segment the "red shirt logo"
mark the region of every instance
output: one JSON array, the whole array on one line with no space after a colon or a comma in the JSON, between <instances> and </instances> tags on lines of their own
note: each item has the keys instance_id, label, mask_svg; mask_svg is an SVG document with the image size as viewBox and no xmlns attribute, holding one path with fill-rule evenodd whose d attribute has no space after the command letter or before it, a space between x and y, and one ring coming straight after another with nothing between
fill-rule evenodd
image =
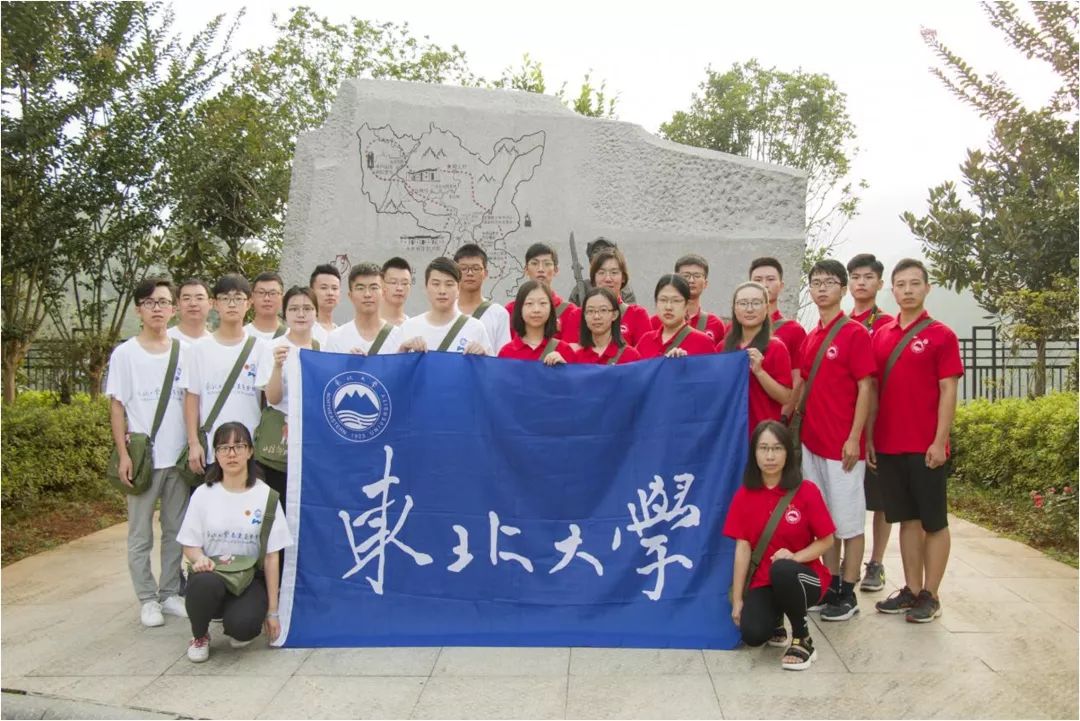
<instances>
[{"instance_id":1,"label":"red shirt logo","mask_svg":"<svg viewBox=\"0 0 1080 721\"><path fill-rule=\"evenodd\" d=\"M802 517L799 509L792 504L788 508L784 514L784 518L786 522L792 525L796 525L800 522Z\"/></svg>"},{"instance_id":2,"label":"red shirt logo","mask_svg":"<svg viewBox=\"0 0 1080 721\"><path fill-rule=\"evenodd\" d=\"M912 352L917 354L924 352L929 344L929 340L919 339L921 338L915 338L911 344Z\"/></svg>"},{"instance_id":3,"label":"red shirt logo","mask_svg":"<svg viewBox=\"0 0 1080 721\"><path fill-rule=\"evenodd\" d=\"M826 357L830 360L834 360L838 357L839 351L837 346L833 343L826 352Z\"/></svg>"}]
</instances>

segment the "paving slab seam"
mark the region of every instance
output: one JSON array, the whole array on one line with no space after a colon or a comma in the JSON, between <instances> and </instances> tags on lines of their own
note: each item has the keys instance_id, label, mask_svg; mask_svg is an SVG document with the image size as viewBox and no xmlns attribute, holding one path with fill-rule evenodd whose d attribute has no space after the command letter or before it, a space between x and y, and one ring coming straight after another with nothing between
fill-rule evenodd
<instances>
[{"instance_id":1,"label":"paving slab seam","mask_svg":"<svg viewBox=\"0 0 1080 721\"><path fill-rule=\"evenodd\" d=\"M717 688L715 679L704 655L704 650L701 650L702 660L705 665L705 668L710 680L710 684L713 690L714 696L717 701L717 707L719 710L721 719L726 719L719 693Z\"/></svg>"},{"instance_id":2,"label":"paving slab seam","mask_svg":"<svg viewBox=\"0 0 1080 721\"><path fill-rule=\"evenodd\" d=\"M124 711L143 714L151 714L160 717L182 720L190 720L200 718L169 711L137 706L108 704L82 699L74 699L48 694L44 694L12 688L0 688L0 693L4 696L4 707L13 702L17 705L20 698L39 700L69 709L87 706L99 708L104 712L109 711L114 712L112 717L120 717L115 711ZM76 718L86 717L82 713L65 717ZM51 706L45 710L45 716L52 710ZM103 713L99 718L111 718ZM5 718L17 718L9 715L5 713Z\"/></svg>"},{"instance_id":3,"label":"paving slab seam","mask_svg":"<svg viewBox=\"0 0 1080 721\"><path fill-rule=\"evenodd\" d=\"M423 695L428 688L435 670L438 666L438 662L441 657L445 647L440 647L438 652L435 657L428 675L422 686L410 711L409 718L413 719L417 718L416 714L420 704Z\"/></svg>"},{"instance_id":4,"label":"paving slab seam","mask_svg":"<svg viewBox=\"0 0 1080 721\"><path fill-rule=\"evenodd\" d=\"M566 692L564 696L564 702L562 719L566 719L569 718L570 685L570 675L574 650L574 647L570 647L567 655L566 678Z\"/></svg>"}]
</instances>

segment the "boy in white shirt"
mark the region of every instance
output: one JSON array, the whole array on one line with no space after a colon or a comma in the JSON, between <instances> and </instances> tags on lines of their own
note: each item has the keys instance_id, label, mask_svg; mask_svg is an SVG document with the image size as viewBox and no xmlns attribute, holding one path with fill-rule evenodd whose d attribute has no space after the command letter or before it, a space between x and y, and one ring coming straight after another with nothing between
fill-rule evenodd
<instances>
[{"instance_id":1,"label":"boy in white shirt","mask_svg":"<svg viewBox=\"0 0 1080 721\"><path fill-rule=\"evenodd\" d=\"M382 335L382 341L376 350L376 354L396 353L403 340L401 329L379 317L379 306L383 291L381 269L375 263L359 263L351 268L348 278L348 296L355 309L354 319L331 332L323 350L334 352L368 354L374 343Z\"/></svg>"},{"instance_id":2,"label":"boy in white shirt","mask_svg":"<svg viewBox=\"0 0 1080 721\"><path fill-rule=\"evenodd\" d=\"M310 277L309 286L315 293L317 299L318 315L316 322L313 328L313 337L322 344L326 343L329 333L338 327L333 320L333 312L338 304L340 297L341 276L337 268L330 264L320 264L314 269Z\"/></svg>"},{"instance_id":3,"label":"boy in white shirt","mask_svg":"<svg viewBox=\"0 0 1080 721\"><path fill-rule=\"evenodd\" d=\"M449 258L441 257L432 260L425 271L425 288L430 305L430 311L406 320L401 327L402 336L406 339L400 346L400 352L424 352L430 350L440 350L444 344L446 352L494 355L491 341L482 323L471 317L465 316L457 309L458 291L461 273L456 263Z\"/></svg>"},{"instance_id":4,"label":"boy in white shirt","mask_svg":"<svg viewBox=\"0 0 1080 721\"><path fill-rule=\"evenodd\" d=\"M271 271L265 271L256 277L253 284L253 298L254 316L252 321L244 326L245 333L265 341L270 341L285 334L287 330L281 319L282 305L282 298L284 294L284 283L282 278L278 273Z\"/></svg>"},{"instance_id":5,"label":"boy in white shirt","mask_svg":"<svg viewBox=\"0 0 1080 721\"><path fill-rule=\"evenodd\" d=\"M189 278L182 283L179 288L179 319L176 325L169 328L167 332L169 337L191 344L208 335L207 322L211 308L210 289L206 282L197 278Z\"/></svg>"},{"instance_id":6,"label":"boy in white shirt","mask_svg":"<svg viewBox=\"0 0 1080 721\"><path fill-rule=\"evenodd\" d=\"M141 622L148 627L164 625L164 614L187 618L185 603L179 596L182 549L176 539L187 507L188 489L179 476L175 463L185 443L183 416L183 390L175 380L183 367L182 357L178 355L178 364L172 375L172 385L152 451L152 482L148 489L137 495L126 495L128 514L128 565L134 588L141 605ZM140 433L150 435L170 364L173 343L181 342L167 336L167 323L174 313L174 292L168 280L153 278L141 282L134 291L136 312L143 325L139 334L117 347L111 354L105 392L111 398L110 419L113 438L119 457L118 476L129 485L133 476L133 463L127 449L127 433ZM153 546L153 517L158 499L161 503L160 522L161 536L161 570L159 582L155 582L151 568L150 554Z\"/></svg>"},{"instance_id":7,"label":"boy in white shirt","mask_svg":"<svg viewBox=\"0 0 1080 721\"><path fill-rule=\"evenodd\" d=\"M407 261L399 257L392 257L382 265L383 294L380 312L382 318L399 327L410 317L403 310L410 293L413 281L413 275L411 267Z\"/></svg>"},{"instance_id":8,"label":"boy in white shirt","mask_svg":"<svg viewBox=\"0 0 1080 721\"><path fill-rule=\"evenodd\" d=\"M493 301L484 299L482 294L484 281L488 278L488 258L486 252L478 245L470 243L459 248L453 259L457 263L462 274L459 290L458 308L463 313L478 319L484 325L492 344L492 348L496 353L511 340L510 325L510 316L503 306Z\"/></svg>"},{"instance_id":9,"label":"boy in white shirt","mask_svg":"<svg viewBox=\"0 0 1080 721\"><path fill-rule=\"evenodd\" d=\"M250 305L251 289L246 279L237 274L227 274L213 286L214 306L221 320L217 331L189 347L179 385L187 391L184 401L184 416L189 451L188 466L194 473L203 473L206 466L213 462L213 449L209 447L209 441L220 424L231 421L242 422L252 433L260 419L259 393L255 386L263 341L256 339L232 388L224 390L223 385L237 361L248 337L243 328L243 320ZM220 413L209 430L205 456L200 441L200 426L206 421L220 393L228 391L228 397Z\"/></svg>"}]
</instances>

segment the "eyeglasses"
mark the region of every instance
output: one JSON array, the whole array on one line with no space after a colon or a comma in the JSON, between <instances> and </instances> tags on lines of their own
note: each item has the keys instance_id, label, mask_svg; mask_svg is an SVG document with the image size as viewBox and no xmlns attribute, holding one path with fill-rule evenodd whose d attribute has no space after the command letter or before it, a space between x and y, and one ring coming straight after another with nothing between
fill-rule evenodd
<instances>
[{"instance_id":1,"label":"eyeglasses","mask_svg":"<svg viewBox=\"0 0 1080 721\"><path fill-rule=\"evenodd\" d=\"M828 289L838 287L842 285L840 281L832 278L825 279L811 280L809 283L809 287L815 289L827 288Z\"/></svg>"},{"instance_id":2,"label":"eyeglasses","mask_svg":"<svg viewBox=\"0 0 1080 721\"><path fill-rule=\"evenodd\" d=\"M532 259L527 264L528 267L534 269L555 269L555 263L550 260L540 261L542 260Z\"/></svg>"},{"instance_id":3,"label":"eyeglasses","mask_svg":"<svg viewBox=\"0 0 1080 721\"><path fill-rule=\"evenodd\" d=\"M279 297L283 295L281 291L277 290L254 290L254 296L261 298L271 299Z\"/></svg>"},{"instance_id":4,"label":"eyeglasses","mask_svg":"<svg viewBox=\"0 0 1080 721\"><path fill-rule=\"evenodd\" d=\"M681 296L661 296L656 299L657 306L677 306L686 304L686 299Z\"/></svg>"},{"instance_id":5,"label":"eyeglasses","mask_svg":"<svg viewBox=\"0 0 1080 721\"><path fill-rule=\"evenodd\" d=\"M161 308L161 309L170 308L173 306L173 301L169 299L145 299L140 301L138 305L145 310L149 310Z\"/></svg>"},{"instance_id":6,"label":"eyeglasses","mask_svg":"<svg viewBox=\"0 0 1080 721\"><path fill-rule=\"evenodd\" d=\"M308 305L310 306L291 306L286 309L286 313L292 313L298 315L304 315L316 312L316 307Z\"/></svg>"},{"instance_id":7,"label":"eyeglasses","mask_svg":"<svg viewBox=\"0 0 1080 721\"><path fill-rule=\"evenodd\" d=\"M735 307L742 310L753 309L759 309L765 306L765 301L760 299L755 299L751 300L740 300L735 302Z\"/></svg>"},{"instance_id":8,"label":"eyeglasses","mask_svg":"<svg viewBox=\"0 0 1080 721\"><path fill-rule=\"evenodd\" d=\"M215 447L215 453L220 456L229 455L236 455L240 453L244 450L250 447L248 444L240 443L241 444L222 445Z\"/></svg>"},{"instance_id":9,"label":"eyeglasses","mask_svg":"<svg viewBox=\"0 0 1080 721\"><path fill-rule=\"evenodd\" d=\"M696 281L705 279L706 275L702 272L687 272L683 273L680 273L681 277L688 281Z\"/></svg>"},{"instance_id":10,"label":"eyeglasses","mask_svg":"<svg viewBox=\"0 0 1080 721\"><path fill-rule=\"evenodd\" d=\"M463 265L458 267L463 275L477 275L482 274L485 270L483 266L475 265L477 266L465 266Z\"/></svg>"},{"instance_id":11,"label":"eyeglasses","mask_svg":"<svg viewBox=\"0 0 1080 721\"><path fill-rule=\"evenodd\" d=\"M587 317L601 317L615 313L614 309L608 308L590 308L584 310L584 315Z\"/></svg>"},{"instance_id":12,"label":"eyeglasses","mask_svg":"<svg viewBox=\"0 0 1080 721\"><path fill-rule=\"evenodd\" d=\"M782 445L757 445L757 451L767 455L774 455L785 451L785 447Z\"/></svg>"},{"instance_id":13,"label":"eyeglasses","mask_svg":"<svg viewBox=\"0 0 1080 721\"><path fill-rule=\"evenodd\" d=\"M220 296L215 299L227 306L231 306L240 305L248 301L248 297L243 295L230 295L226 296Z\"/></svg>"},{"instance_id":14,"label":"eyeglasses","mask_svg":"<svg viewBox=\"0 0 1080 721\"><path fill-rule=\"evenodd\" d=\"M622 270L617 268L615 269L597 269L595 276L600 277L617 278L622 276Z\"/></svg>"}]
</instances>

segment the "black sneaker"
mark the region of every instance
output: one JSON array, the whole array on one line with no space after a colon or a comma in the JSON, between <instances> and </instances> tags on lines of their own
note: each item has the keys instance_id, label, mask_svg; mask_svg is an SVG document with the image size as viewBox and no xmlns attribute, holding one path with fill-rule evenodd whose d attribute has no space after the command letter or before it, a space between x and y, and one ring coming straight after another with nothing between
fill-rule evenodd
<instances>
[{"instance_id":1,"label":"black sneaker","mask_svg":"<svg viewBox=\"0 0 1080 721\"><path fill-rule=\"evenodd\" d=\"M885 584L885 570L883 564L870 561L865 564L865 572L860 586L860 590L866 592L874 592L882 590Z\"/></svg>"},{"instance_id":2,"label":"black sneaker","mask_svg":"<svg viewBox=\"0 0 1080 721\"><path fill-rule=\"evenodd\" d=\"M882 613L891 614L898 614L905 613L915 606L917 599L915 595L908 586L906 586L890 595L885 601L880 601L875 604L876 610Z\"/></svg>"},{"instance_id":3,"label":"black sneaker","mask_svg":"<svg viewBox=\"0 0 1080 721\"><path fill-rule=\"evenodd\" d=\"M941 602L928 591L924 589L918 595L915 605L906 612L906 619L908 622L919 623L927 623L931 622L936 618L941 615Z\"/></svg>"},{"instance_id":4,"label":"black sneaker","mask_svg":"<svg viewBox=\"0 0 1080 721\"><path fill-rule=\"evenodd\" d=\"M820 616L821 620L826 621L845 621L851 619L859 610L856 597L853 592L847 595L839 597L836 602L828 605L821 611Z\"/></svg>"},{"instance_id":5,"label":"black sneaker","mask_svg":"<svg viewBox=\"0 0 1080 721\"><path fill-rule=\"evenodd\" d=\"M829 588L820 602L807 608L807 611L819 612L824 610L827 607L835 603L839 600L839 594L833 588Z\"/></svg>"}]
</instances>

